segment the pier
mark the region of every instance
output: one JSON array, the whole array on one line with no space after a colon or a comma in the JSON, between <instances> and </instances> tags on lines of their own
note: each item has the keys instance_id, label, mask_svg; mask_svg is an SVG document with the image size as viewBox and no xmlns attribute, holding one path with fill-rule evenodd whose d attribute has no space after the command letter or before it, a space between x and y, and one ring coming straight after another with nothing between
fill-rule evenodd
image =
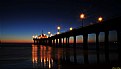
<instances>
[{"instance_id":1,"label":"pier","mask_svg":"<svg viewBox=\"0 0 121 69\"><path fill-rule=\"evenodd\" d=\"M76 45L76 36L81 35L83 35L83 46L85 47L83 47L85 50L88 49L88 45L87 47L88 41L88 34L94 34L95 32L96 36L96 40L97 50L99 47L98 48L99 40L99 36L100 32L104 32L105 36L104 41L106 47L104 47L108 49L109 37L109 31L113 31L113 30L117 32L117 42L120 47L121 39L121 34L120 27L119 23L121 23L121 17L116 17L118 18L115 18L108 20L100 22L98 22L94 24L82 27L81 26L78 28L76 28L72 30L66 32L60 33L62 34L57 34L51 37L45 38L40 38L42 39L37 38L33 38L34 42L34 44L38 44L49 45L55 46L54 45L58 46L62 46L63 43L64 45L64 37L66 40L66 45L69 46L69 39L70 37L74 37L73 41L74 40L73 46L74 44L74 48L77 48L75 47Z\"/></svg>"}]
</instances>

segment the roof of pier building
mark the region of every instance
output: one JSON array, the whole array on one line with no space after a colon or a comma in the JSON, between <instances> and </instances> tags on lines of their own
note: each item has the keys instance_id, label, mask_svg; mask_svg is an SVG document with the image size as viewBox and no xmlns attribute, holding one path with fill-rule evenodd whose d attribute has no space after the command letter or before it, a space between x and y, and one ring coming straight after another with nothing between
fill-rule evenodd
<instances>
[{"instance_id":1,"label":"roof of pier building","mask_svg":"<svg viewBox=\"0 0 121 69\"><path fill-rule=\"evenodd\" d=\"M47 38L49 37L45 34L42 34L37 37L39 38Z\"/></svg>"}]
</instances>

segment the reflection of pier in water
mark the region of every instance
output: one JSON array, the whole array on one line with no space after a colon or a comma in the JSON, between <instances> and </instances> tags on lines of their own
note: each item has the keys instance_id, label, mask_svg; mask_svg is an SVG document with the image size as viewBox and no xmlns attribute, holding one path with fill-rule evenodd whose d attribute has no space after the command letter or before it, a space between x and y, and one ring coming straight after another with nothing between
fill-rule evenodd
<instances>
[{"instance_id":1,"label":"reflection of pier in water","mask_svg":"<svg viewBox=\"0 0 121 69\"><path fill-rule=\"evenodd\" d=\"M89 50L87 51L78 49L70 48L54 48L49 46L39 45L34 45L33 43L32 48L32 54L33 68L69 68L74 67L76 66L82 68L80 67L85 67L82 65L89 64L107 64L107 63L112 65L116 65L114 64L118 65L117 61L118 62L119 62L118 59L118 53L116 52L109 52L108 54L104 52L98 52L98 54L96 50Z\"/></svg>"}]
</instances>

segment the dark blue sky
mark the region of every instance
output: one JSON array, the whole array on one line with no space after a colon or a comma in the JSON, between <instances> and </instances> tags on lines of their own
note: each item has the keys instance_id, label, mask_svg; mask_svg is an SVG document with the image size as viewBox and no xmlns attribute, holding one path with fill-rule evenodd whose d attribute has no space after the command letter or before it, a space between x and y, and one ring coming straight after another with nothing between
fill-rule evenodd
<instances>
[{"instance_id":1,"label":"dark blue sky","mask_svg":"<svg viewBox=\"0 0 121 69\"><path fill-rule=\"evenodd\" d=\"M80 13L84 13L86 16L85 20L84 21L84 26L91 24L89 23L94 23L96 22L98 17L101 16L105 19L104 20L119 16L121 15L121 8L120 1L118 0L65 0L67 1L63 0L12 0L6 1L8 0L4 0L0 2L0 35L1 33L0 38L3 41L9 42L9 41L13 42L15 41L22 42L20 41L26 42L30 42L32 39L32 35L38 35L42 33L42 29L46 35L49 30L52 34L56 34L57 30L56 28L57 26L61 26L61 32L63 32L69 30L69 27L71 27L75 28L81 26L81 22L79 17Z\"/></svg>"}]
</instances>

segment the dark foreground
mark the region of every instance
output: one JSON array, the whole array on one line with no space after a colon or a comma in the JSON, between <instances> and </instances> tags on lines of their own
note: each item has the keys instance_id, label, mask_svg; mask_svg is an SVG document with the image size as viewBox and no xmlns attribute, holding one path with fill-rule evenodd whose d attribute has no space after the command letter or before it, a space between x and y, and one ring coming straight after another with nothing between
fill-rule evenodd
<instances>
[{"instance_id":1,"label":"dark foreground","mask_svg":"<svg viewBox=\"0 0 121 69\"><path fill-rule=\"evenodd\" d=\"M75 48L77 49L71 48L59 48L47 46L42 45L26 44L1 44L0 49L0 69L33 69L121 69L121 65L119 59L119 52L115 49L116 50L104 51L103 49L99 51L97 51L93 49L87 50L83 50L80 48Z\"/></svg>"}]
</instances>

